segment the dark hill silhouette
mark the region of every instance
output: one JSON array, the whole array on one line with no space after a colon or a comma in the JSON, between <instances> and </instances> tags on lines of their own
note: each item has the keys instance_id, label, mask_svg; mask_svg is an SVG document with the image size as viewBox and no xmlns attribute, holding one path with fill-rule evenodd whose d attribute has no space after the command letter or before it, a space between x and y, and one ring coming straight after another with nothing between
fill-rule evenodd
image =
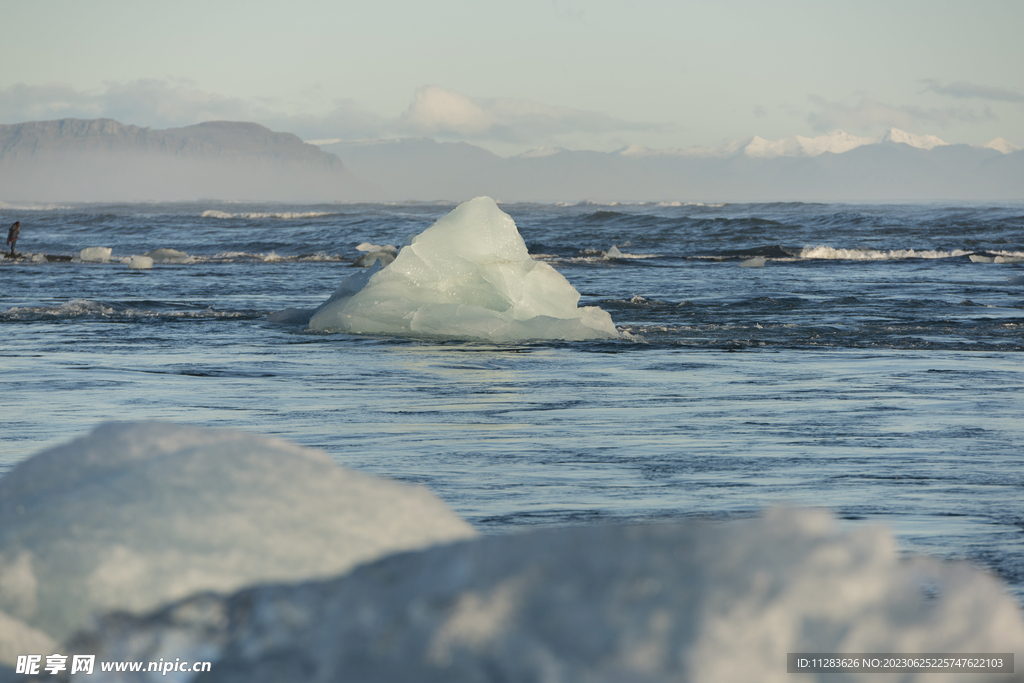
<instances>
[{"instance_id":1,"label":"dark hill silhouette","mask_svg":"<svg viewBox=\"0 0 1024 683\"><path fill-rule=\"evenodd\" d=\"M185 200L202 198L280 201L326 201L364 199L379 193L374 187L354 177L337 156L302 142L295 134L274 132L255 123L214 121L176 129L156 130L105 119L91 120L65 119L0 126L0 199L78 201Z\"/></svg>"}]
</instances>

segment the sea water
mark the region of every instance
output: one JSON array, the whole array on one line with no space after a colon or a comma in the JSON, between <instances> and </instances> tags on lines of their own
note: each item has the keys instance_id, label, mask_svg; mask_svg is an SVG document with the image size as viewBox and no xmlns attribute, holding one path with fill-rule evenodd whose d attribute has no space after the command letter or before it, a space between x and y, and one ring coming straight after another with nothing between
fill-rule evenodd
<instances>
[{"instance_id":1,"label":"sea water","mask_svg":"<svg viewBox=\"0 0 1024 683\"><path fill-rule=\"evenodd\" d=\"M1000 576L1024 598L1024 205L750 205L501 205L516 223L533 257L554 267L583 295L579 304L603 307L623 334L612 340L507 343L326 334L266 320L274 310L317 307L354 271L361 243L400 245L452 210L455 204L301 205L202 203L56 206L0 204L0 217L23 224L18 249L27 258L0 261L0 385L3 420L0 463L4 470L44 448L86 433L101 421L157 419L276 435L324 450L341 465L427 486L484 534L528 526L742 517L774 505L829 508L851 525L889 524L905 551L974 561ZM81 261L83 249L111 249L106 262ZM128 267L150 253L152 268Z\"/></svg>"}]
</instances>

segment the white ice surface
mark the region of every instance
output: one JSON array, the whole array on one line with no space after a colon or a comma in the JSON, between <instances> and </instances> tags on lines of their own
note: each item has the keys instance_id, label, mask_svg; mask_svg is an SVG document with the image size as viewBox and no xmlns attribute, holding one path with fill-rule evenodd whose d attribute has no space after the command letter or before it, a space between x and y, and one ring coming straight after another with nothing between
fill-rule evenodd
<instances>
[{"instance_id":1,"label":"white ice surface","mask_svg":"<svg viewBox=\"0 0 1024 683\"><path fill-rule=\"evenodd\" d=\"M147 256L134 255L128 260L127 265L129 269L151 269L154 264L154 259Z\"/></svg>"},{"instance_id":2,"label":"white ice surface","mask_svg":"<svg viewBox=\"0 0 1024 683\"><path fill-rule=\"evenodd\" d=\"M500 342L535 339L558 339L575 340L618 336L609 314L597 307L578 307L579 293L549 264L532 260L512 218L500 210L491 198L481 197L460 205L401 249L396 259L356 289L351 277L311 319L308 327L313 330L358 333L482 339Z\"/></svg>"},{"instance_id":3,"label":"white ice surface","mask_svg":"<svg viewBox=\"0 0 1024 683\"><path fill-rule=\"evenodd\" d=\"M112 249L108 247L88 247L81 250L79 255L80 261L93 262L106 262L111 258Z\"/></svg>"},{"instance_id":4,"label":"white ice surface","mask_svg":"<svg viewBox=\"0 0 1024 683\"><path fill-rule=\"evenodd\" d=\"M1018 663L1024 654L1024 624L1019 608L998 581L968 566L923 559L903 560L890 533L874 526L840 533L829 514L778 509L759 519L730 522L693 522L635 527L597 526L497 536L390 557L328 582L260 587L227 599L200 597L175 605L148 619L111 618L78 646L102 659L155 660L159 657L216 662L204 681L268 683L284 680L386 682L558 681L564 683L683 682L729 683L860 680L935 683L976 679L959 674L853 675L787 674L788 652L841 653L1014 652ZM1007 681L1005 677L986 674L986 682Z\"/></svg>"},{"instance_id":5,"label":"white ice surface","mask_svg":"<svg viewBox=\"0 0 1024 683\"><path fill-rule=\"evenodd\" d=\"M294 581L343 573L355 565L394 552L474 536L474 531L426 489L374 478L339 468L325 454L281 441L225 430L212 430L162 423L111 423L102 425L87 436L39 454L17 465L0 482L0 612L11 618L0 617L0 654L10 652L12 639L30 637L37 629L59 642L88 623L91 617L112 610L145 611L199 591L230 591L261 582ZM14 622L20 630L3 626Z\"/></svg>"},{"instance_id":6,"label":"white ice surface","mask_svg":"<svg viewBox=\"0 0 1024 683\"><path fill-rule=\"evenodd\" d=\"M152 258L155 263L170 264L181 264L192 263L195 259L186 253L179 250L168 248L160 248L146 252L145 256Z\"/></svg>"}]
</instances>

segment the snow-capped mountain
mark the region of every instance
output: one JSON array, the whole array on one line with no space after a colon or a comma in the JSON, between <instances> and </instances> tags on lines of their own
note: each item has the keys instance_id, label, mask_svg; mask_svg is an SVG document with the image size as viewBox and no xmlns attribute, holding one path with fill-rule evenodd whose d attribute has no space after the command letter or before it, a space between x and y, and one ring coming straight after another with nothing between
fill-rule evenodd
<instances>
[{"instance_id":1,"label":"snow-capped mountain","mask_svg":"<svg viewBox=\"0 0 1024 683\"><path fill-rule=\"evenodd\" d=\"M654 149L638 145L628 147L617 152L622 156L635 158L652 156L707 157L728 157L742 155L750 158L767 159L782 157L815 157L825 153L841 154L865 145L888 144L901 144L924 150L929 150L951 144L933 135L918 135L895 128L891 128L879 137L860 137L838 130L816 137L806 137L798 135L773 141L758 136L737 140L719 147L697 146L685 148ZM981 147L996 150L1004 155L1021 149L1002 138L997 138Z\"/></svg>"},{"instance_id":2,"label":"snow-capped mountain","mask_svg":"<svg viewBox=\"0 0 1024 683\"><path fill-rule=\"evenodd\" d=\"M1011 154L1009 153L1020 151L1022 148L1009 142L1005 139L1001 137L997 137L981 147L995 150L1000 152L1003 154Z\"/></svg>"},{"instance_id":3,"label":"snow-capped mountain","mask_svg":"<svg viewBox=\"0 0 1024 683\"><path fill-rule=\"evenodd\" d=\"M882 144L888 143L893 144L905 144L919 149L930 150L940 146L945 146L950 144L933 135L918 136L896 128L891 128L877 139L877 143Z\"/></svg>"}]
</instances>

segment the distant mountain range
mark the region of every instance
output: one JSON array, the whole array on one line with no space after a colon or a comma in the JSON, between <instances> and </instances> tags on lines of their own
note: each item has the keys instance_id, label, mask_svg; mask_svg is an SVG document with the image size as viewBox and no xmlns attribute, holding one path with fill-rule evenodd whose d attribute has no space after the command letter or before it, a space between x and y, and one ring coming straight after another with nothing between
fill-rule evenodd
<instances>
[{"instance_id":1,"label":"distant mountain range","mask_svg":"<svg viewBox=\"0 0 1024 683\"><path fill-rule=\"evenodd\" d=\"M840 130L814 138L795 136L776 141L770 141L758 136L742 140L720 147L694 147L683 149L651 149L640 146L633 146L620 151L624 155L636 157L655 155L710 157L726 157L742 154L748 157L766 159L780 157L811 157L826 153L840 154L862 146L876 144L903 144L920 149L929 150L950 144L933 135L919 136L894 128L878 137L857 137ZM1001 138L997 138L980 147L1008 154L1022 149Z\"/></svg>"},{"instance_id":2,"label":"distant mountain range","mask_svg":"<svg viewBox=\"0 0 1024 683\"><path fill-rule=\"evenodd\" d=\"M548 148L537 149L506 159L466 143L442 143L427 139L332 141L321 148L335 152L357 176L383 187L388 196L395 199L459 199L485 194L504 201L691 201L695 202L788 201L1024 200L1024 152L1000 138L980 147L947 143L934 136L918 136L893 128L878 138L856 137L840 131L815 138L795 137L774 141L753 137L717 148L657 149L633 146L609 153Z\"/></svg>"},{"instance_id":3,"label":"distant mountain range","mask_svg":"<svg viewBox=\"0 0 1024 683\"><path fill-rule=\"evenodd\" d=\"M301 201L462 200L485 194L502 201L572 202L581 201L911 201L915 200L976 201L1024 200L1024 152L1000 137L981 147L947 143L932 135L920 136L894 129L877 138L858 137L839 131L813 138L797 136L772 142L756 136L717 148L657 149L633 146L609 153L543 148L505 159L475 145L420 138L351 141L323 140L304 143L294 135L274 132L251 122L210 122L177 129L153 130L107 120L63 120L0 126L0 200L89 201L192 200L203 198L234 200Z\"/></svg>"}]
</instances>

